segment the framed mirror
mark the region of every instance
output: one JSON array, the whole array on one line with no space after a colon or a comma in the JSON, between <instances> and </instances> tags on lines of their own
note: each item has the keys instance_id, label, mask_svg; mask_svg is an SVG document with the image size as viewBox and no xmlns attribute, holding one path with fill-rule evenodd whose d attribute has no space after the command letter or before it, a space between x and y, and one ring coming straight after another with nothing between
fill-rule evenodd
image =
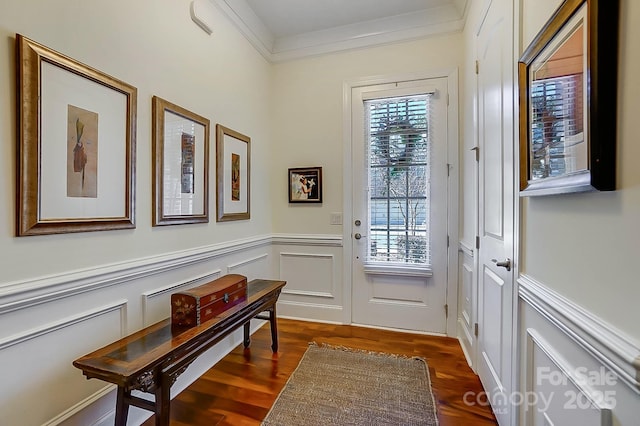
<instances>
[{"instance_id":1,"label":"framed mirror","mask_svg":"<svg viewBox=\"0 0 640 426\"><path fill-rule=\"evenodd\" d=\"M520 59L518 70L520 105L520 184L521 196L544 195L598 190L603 191L615 190L616 118L618 11L618 0L614 0L599 8L598 0L565 0L528 47Z\"/></svg>"}]
</instances>

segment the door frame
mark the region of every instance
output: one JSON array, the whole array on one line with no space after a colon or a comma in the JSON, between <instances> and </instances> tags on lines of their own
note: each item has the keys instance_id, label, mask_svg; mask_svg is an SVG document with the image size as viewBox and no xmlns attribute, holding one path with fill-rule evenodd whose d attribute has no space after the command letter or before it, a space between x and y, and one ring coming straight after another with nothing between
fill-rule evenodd
<instances>
[{"instance_id":1,"label":"door frame","mask_svg":"<svg viewBox=\"0 0 640 426\"><path fill-rule=\"evenodd\" d=\"M457 317L458 256L459 178L458 156L459 144L458 85L458 68L452 68L418 73L397 74L361 78L343 82L343 246L343 323L352 324L352 269L353 239L352 235L353 209L352 193L353 185L350 166L352 162L352 89L359 87L435 78L446 78L448 94L447 117L448 125L447 162L449 166L449 175L447 193L447 224L449 241L447 257L448 261L447 269L446 300L448 307L448 314L446 320L446 336L456 337Z\"/></svg>"}]
</instances>

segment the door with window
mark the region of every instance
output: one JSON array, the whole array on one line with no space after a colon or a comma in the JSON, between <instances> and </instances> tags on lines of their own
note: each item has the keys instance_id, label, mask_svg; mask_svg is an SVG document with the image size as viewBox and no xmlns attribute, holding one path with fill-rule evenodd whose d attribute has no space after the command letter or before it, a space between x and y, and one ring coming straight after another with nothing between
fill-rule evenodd
<instances>
[{"instance_id":1,"label":"door with window","mask_svg":"<svg viewBox=\"0 0 640 426\"><path fill-rule=\"evenodd\" d=\"M447 78L425 80L352 88L352 239L352 322L356 324L437 333L446 333L447 257L447 204L448 182L447 147Z\"/></svg>"}]
</instances>

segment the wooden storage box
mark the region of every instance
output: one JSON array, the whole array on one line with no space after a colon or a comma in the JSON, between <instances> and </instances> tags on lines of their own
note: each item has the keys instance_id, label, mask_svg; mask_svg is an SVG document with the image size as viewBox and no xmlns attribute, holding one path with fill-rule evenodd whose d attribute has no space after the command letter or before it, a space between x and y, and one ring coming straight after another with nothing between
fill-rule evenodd
<instances>
[{"instance_id":1,"label":"wooden storage box","mask_svg":"<svg viewBox=\"0 0 640 426\"><path fill-rule=\"evenodd\" d=\"M229 308L247 299L247 277L236 274L229 274L206 284L191 289L176 293L171 295L171 314L172 324L184 326L195 326L207 321Z\"/></svg>"}]
</instances>

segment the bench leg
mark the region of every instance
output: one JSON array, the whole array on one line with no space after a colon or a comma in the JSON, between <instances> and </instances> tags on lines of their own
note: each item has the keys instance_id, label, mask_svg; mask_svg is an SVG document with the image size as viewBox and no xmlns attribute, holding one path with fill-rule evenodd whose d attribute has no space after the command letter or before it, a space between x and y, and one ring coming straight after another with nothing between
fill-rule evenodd
<instances>
[{"instance_id":1,"label":"bench leg","mask_svg":"<svg viewBox=\"0 0 640 426\"><path fill-rule=\"evenodd\" d=\"M167 385L170 383L170 378L163 375L161 382L155 390L155 426L169 426L170 422L170 386Z\"/></svg>"},{"instance_id":2,"label":"bench leg","mask_svg":"<svg viewBox=\"0 0 640 426\"><path fill-rule=\"evenodd\" d=\"M269 311L269 317L271 333L272 341L272 352L274 353L278 352L278 338L276 318L276 308L275 304Z\"/></svg>"},{"instance_id":3,"label":"bench leg","mask_svg":"<svg viewBox=\"0 0 640 426\"><path fill-rule=\"evenodd\" d=\"M122 386L118 386L117 391L116 411L115 418L115 426L126 426L128 414L129 405L126 399L131 393L127 391Z\"/></svg>"},{"instance_id":4,"label":"bench leg","mask_svg":"<svg viewBox=\"0 0 640 426\"><path fill-rule=\"evenodd\" d=\"M250 344L250 320L244 324L244 341L243 339L244 348L248 348Z\"/></svg>"}]
</instances>

